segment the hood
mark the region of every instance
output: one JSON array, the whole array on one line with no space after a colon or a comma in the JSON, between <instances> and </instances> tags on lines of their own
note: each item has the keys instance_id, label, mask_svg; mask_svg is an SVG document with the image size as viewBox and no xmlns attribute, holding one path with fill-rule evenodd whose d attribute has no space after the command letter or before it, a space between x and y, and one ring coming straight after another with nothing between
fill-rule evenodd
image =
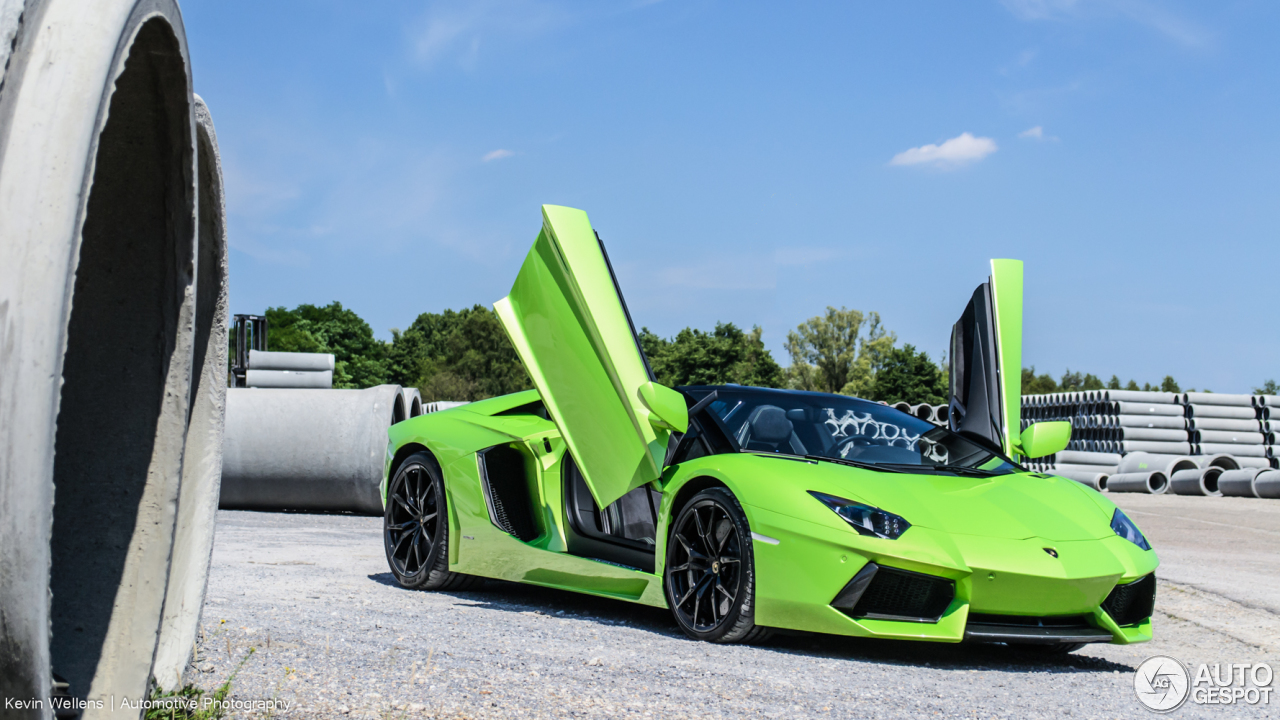
<instances>
[{"instance_id":1,"label":"hood","mask_svg":"<svg viewBox=\"0 0 1280 720\"><path fill-rule=\"evenodd\" d=\"M1089 490L1071 480L1027 474L981 477L877 472L823 462L815 464L796 462L788 464L787 481L801 492L812 490L866 503L902 516L913 525L950 533L1008 539L1041 538L1058 541L1098 539L1112 535L1107 514L1088 496ZM779 460L767 459L761 461L777 464Z\"/></svg>"}]
</instances>

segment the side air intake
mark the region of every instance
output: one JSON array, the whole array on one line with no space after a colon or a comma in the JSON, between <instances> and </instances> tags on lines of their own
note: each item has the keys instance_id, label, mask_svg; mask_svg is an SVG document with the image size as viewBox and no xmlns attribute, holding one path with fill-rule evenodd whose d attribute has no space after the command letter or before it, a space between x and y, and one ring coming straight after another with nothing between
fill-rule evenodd
<instances>
[{"instance_id":1,"label":"side air intake","mask_svg":"<svg viewBox=\"0 0 1280 720\"><path fill-rule=\"evenodd\" d=\"M1120 626L1134 625L1153 615L1156 590L1156 582L1154 574L1150 574L1138 580L1125 584L1115 586L1102 605L1107 614Z\"/></svg>"},{"instance_id":2,"label":"side air intake","mask_svg":"<svg viewBox=\"0 0 1280 720\"><path fill-rule=\"evenodd\" d=\"M937 622L955 597L955 583L950 579L868 563L861 569L830 604L851 617L927 623Z\"/></svg>"}]
</instances>

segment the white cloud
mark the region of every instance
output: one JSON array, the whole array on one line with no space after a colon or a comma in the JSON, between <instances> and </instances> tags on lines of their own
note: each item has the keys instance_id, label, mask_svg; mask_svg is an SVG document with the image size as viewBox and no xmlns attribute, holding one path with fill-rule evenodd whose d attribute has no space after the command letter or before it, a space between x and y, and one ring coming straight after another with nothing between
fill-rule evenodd
<instances>
[{"instance_id":1,"label":"white cloud","mask_svg":"<svg viewBox=\"0 0 1280 720\"><path fill-rule=\"evenodd\" d=\"M1001 0L1005 7L1016 16L1026 21L1066 21L1119 16L1149 27L1178 43L1188 47L1198 47L1208 44L1212 35L1203 28L1171 13L1148 0Z\"/></svg>"},{"instance_id":2,"label":"white cloud","mask_svg":"<svg viewBox=\"0 0 1280 720\"><path fill-rule=\"evenodd\" d=\"M940 144L930 144L909 149L894 156L889 165L904 165L931 164L938 167L952 168L978 161L999 149L992 138L976 137L969 133L965 132Z\"/></svg>"},{"instance_id":3,"label":"white cloud","mask_svg":"<svg viewBox=\"0 0 1280 720\"><path fill-rule=\"evenodd\" d=\"M1044 135L1042 126L1036 126L1019 133L1018 138L1027 138L1040 140L1044 139Z\"/></svg>"},{"instance_id":4,"label":"white cloud","mask_svg":"<svg viewBox=\"0 0 1280 720\"><path fill-rule=\"evenodd\" d=\"M488 153L482 157L482 162L488 162L502 159L510 157L514 155L512 151L504 149L497 149Z\"/></svg>"},{"instance_id":5,"label":"white cloud","mask_svg":"<svg viewBox=\"0 0 1280 720\"><path fill-rule=\"evenodd\" d=\"M551 29L567 22L567 16L563 11L553 6L529 0L481 0L476 2L445 2L433 4L416 27L413 37L414 52L419 62L428 67L445 60L453 60L467 70L475 69L482 46L499 47L536 37Z\"/></svg>"}]
</instances>

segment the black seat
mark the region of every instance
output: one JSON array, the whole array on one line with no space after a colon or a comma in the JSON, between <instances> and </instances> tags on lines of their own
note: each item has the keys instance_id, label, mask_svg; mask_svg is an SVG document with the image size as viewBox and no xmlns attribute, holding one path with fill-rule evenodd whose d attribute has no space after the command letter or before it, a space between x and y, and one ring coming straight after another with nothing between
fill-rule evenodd
<instances>
[{"instance_id":1,"label":"black seat","mask_svg":"<svg viewBox=\"0 0 1280 720\"><path fill-rule=\"evenodd\" d=\"M770 452L786 452L806 455L806 450L795 434L793 424L783 409L770 405L761 405L753 410L747 420L745 436L742 443L743 449Z\"/></svg>"}]
</instances>

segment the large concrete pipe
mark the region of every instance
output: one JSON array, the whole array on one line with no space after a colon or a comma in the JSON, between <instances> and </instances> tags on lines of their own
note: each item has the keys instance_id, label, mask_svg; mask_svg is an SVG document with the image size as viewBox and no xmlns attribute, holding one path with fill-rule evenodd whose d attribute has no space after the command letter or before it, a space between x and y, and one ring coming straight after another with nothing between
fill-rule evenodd
<instances>
[{"instance_id":1,"label":"large concrete pipe","mask_svg":"<svg viewBox=\"0 0 1280 720\"><path fill-rule=\"evenodd\" d=\"M1114 474L1118 471L1118 465L1094 465L1088 464L1054 463L1053 474L1061 474L1065 472L1072 473L1081 473L1086 474L1101 473L1109 475Z\"/></svg>"},{"instance_id":2,"label":"large concrete pipe","mask_svg":"<svg viewBox=\"0 0 1280 720\"><path fill-rule=\"evenodd\" d=\"M1196 432L1200 437L1199 443L1221 443L1255 445L1261 445L1264 441L1264 435L1256 430L1249 432L1221 430L1197 429Z\"/></svg>"},{"instance_id":3,"label":"large concrete pipe","mask_svg":"<svg viewBox=\"0 0 1280 720\"><path fill-rule=\"evenodd\" d=\"M1116 415L1156 415L1183 416L1186 412L1184 406L1173 404L1140 403L1124 401L1114 403Z\"/></svg>"},{"instance_id":4,"label":"large concrete pipe","mask_svg":"<svg viewBox=\"0 0 1280 720\"><path fill-rule=\"evenodd\" d=\"M1199 446L1201 454L1211 455L1220 453L1233 455L1239 459L1246 457L1266 458L1265 446L1261 444L1252 445L1246 444L1218 443L1201 443Z\"/></svg>"},{"instance_id":5,"label":"large concrete pipe","mask_svg":"<svg viewBox=\"0 0 1280 720\"><path fill-rule=\"evenodd\" d=\"M274 389L232 388L228 390L220 507L227 508L322 510L347 510L372 514L382 513L380 490L388 429L402 409L399 385L385 385L363 390L335 390L321 391Z\"/></svg>"},{"instance_id":6,"label":"large concrete pipe","mask_svg":"<svg viewBox=\"0 0 1280 720\"><path fill-rule=\"evenodd\" d=\"M1218 478L1224 470L1219 467L1211 466L1203 469L1197 468L1180 470L1172 474L1170 478L1170 492L1181 495L1221 496L1221 492L1218 488Z\"/></svg>"},{"instance_id":7,"label":"large concrete pipe","mask_svg":"<svg viewBox=\"0 0 1280 720\"><path fill-rule=\"evenodd\" d=\"M1265 470L1257 475L1254 480L1254 492L1258 497L1263 498L1275 499L1280 498L1280 470Z\"/></svg>"},{"instance_id":8,"label":"large concrete pipe","mask_svg":"<svg viewBox=\"0 0 1280 720\"><path fill-rule=\"evenodd\" d=\"M1142 427L1122 427L1109 431L1117 434L1118 439L1125 440L1175 442L1185 442L1189 441L1187 429L1148 428Z\"/></svg>"},{"instance_id":9,"label":"large concrete pipe","mask_svg":"<svg viewBox=\"0 0 1280 720\"><path fill-rule=\"evenodd\" d=\"M1212 405L1246 407L1252 407L1256 404L1255 396L1244 394L1228 394L1193 392L1183 394L1182 403L1190 405Z\"/></svg>"},{"instance_id":10,"label":"large concrete pipe","mask_svg":"<svg viewBox=\"0 0 1280 720\"><path fill-rule=\"evenodd\" d=\"M907 414L912 414L912 406L904 401L902 402L898 402L891 405L894 409Z\"/></svg>"},{"instance_id":11,"label":"large concrete pipe","mask_svg":"<svg viewBox=\"0 0 1280 720\"><path fill-rule=\"evenodd\" d=\"M404 404L405 412L405 419L416 417L423 413L421 398L420 394L417 388L409 388L401 387L401 400Z\"/></svg>"},{"instance_id":12,"label":"large concrete pipe","mask_svg":"<svg viewBox=\"0 0 1280 720\"><path fill-rule=\"evenodd\" d=\"M1152 415L1123 415L1115 416L1115 427L1140 428L1187 429L1188 419L1180 415Z\"/></svg>"},{"instance_id":13,"label":"large concrete pipe","mask_svg":"<svg viewBox=\"0 0 1280 720\"><path fill-rule=\"evenodd\" d=\"M332 389L332 371L304 371L282 370L248 369L246 373L246 385L251 388Z\"/></svg>"},{"instance_id":14,"label":"large concrete pipe","mask_svg":"<svg viewBox=\"0 0 1280 720\"><path fill-rule=\"evenodd\" d=\"M1168 479L1164 473L1157 471L1147 472L1125 473L1113 475L1108 478L1107 487L1109 492L1164 494L1168 488Z\"/></svg>"},{"instance_id":15,"label":"large concrete pipe","mask_svg":"<svg viewBox=\"0 0 1280 720\"><path fill-rule=\"evenodd\" d=\"M466 401L434 401L423 404L423 414L441 411L468 404Z\"/></svg>"},{"instance_id":16,"label":"large concrete pipe","mask_svg":"<svg viewBox=\"0 0 1280 720\"><path fill-rule=\"evenodd\" d=\"M1100 492L1106 492L1108 487L1109 475L1101 472L1062 471L1054 470L1050 474L1061 476L1080 483Z\"/></svg>"},{"instance_id":17,"label":"large concrete pipe","mask_svg":"<svg viewBox=\"0 0 1280 720\"><path fill-rule=\"evenodd\" d=\"M1194 428L1200 430L1234 431L1249 432L1258 432L1262 426L1262 421L1254 419L1243 419L1199 417L1197 418L1188 418Z\"/></svg>"},{"instance_id":18,"label":"large concrete pipe","mask_svg":"<svg viewBox=\"0 0 1280 720\"><path fill-rule=\"evenodd\" d=\"M0 695L10 698L49 698L52 672L65 677L75 697L144 697L151 674L169 572L190 399L195 313L195 156L188 52L180 14L172 0L46 0L24 4L20 27L13 29L15 3L3 2L3 45L12 47L0 92L0 407L0 613ZM45 711L5 709L5 717L44 717ZM90 708L86 718L107 714Z\"/></svg>"},{"instance_id":19,"label":"large concrete pipe","mask_svg":"<svg viewBox=\"0 0 1280 720\"><path fill-rule=\"evenodd\" d=\"M1147 452L1133 452L1125 456L1120 462L1117 470L1118 474L1139 473L1157 470L1163 473L1167 478L1179 470L1199 468L1199 466L1194 459L1185 455L1171 454L1162 454Z\"/></svg>"},{"instance_id":20,"label":"large concrete pipe","mask_svg":"<svg viewBox=\"0 0 1280 720\"><path fill-rule=\"evenodd\" d=\"M1124 440L1117 443L1125 454L1139 452L1158 454L1189 455L1192 451L1191 443L1187 442L1131 440Z\"/></svg>"},{"instance_id":21,"label":"large concrete pipe","mask_svg":"<svg viewBox=\"0 0 1280 720\"><path fill-rule=\"evenodd\" d=\"M1274 395L1259 395L1255 404L1259 406L1272 407L1280 407L1280 396Z\"/></svg>"},{"instance_id":22,"label":"large concrete pipe","mask_svg":"<svg viewBox=\"0 0 1280 720\"><path fill-rule=\"evenodd\" d=\"M1102 392L1102 400L1156 404L1170 404L1177 403L1180 398L1179 394L1169 392L1145 391L1106 390Z\"/></svg>"},{"instance_id":23,"label":"large concrete pipe","mask_svg":"<svg viewBox=\"0 0 1280 720\"><path fill-rule=\"evenodd\" d=\"M927 403L920 403L912 407L911 412L916 418L926 421L929 421L933 415L933 406Z\"/></svg>"},{"instance_id":24,"label":"large concrete pipe","mask_svg":"<svg viewBox=\"0 0 1280 720\"><path fill-rule=\"evenodd\" d=\"M1275 467L1275 465L1270 458L1255 456L1246 456L1232 455L1233 458L1240 468L1256 468L1269 469Z\"/></svg>"},{"instance_id":25,"label":"large concrete pipe","mask_svg":"<svg viewBox=\"0 0 1280 720\"><path fill-rule=\"evenodd\" d=\"M1250 407L1215 405L1188 405L1187 410L1189 415L1194 418L1223 418L1246 419L1259 419L1259 412L1266 411L1265 407L1261 409Z\"/></svg>"},{"instance_id":26,"label":"large concrete pipe","mask_svg":"<svg viewBox=\"0 0 1280 720\"><path fill-rule=\"evenodd\" d=\"M1118 465L1121 460L1121 455L1110 453L1097 453L1074 451L1061 451L1054 456L1056 461L1060 463L1067 463L1097 465Z\"/></svg>"},{"instance_id":27,"label":"large concrete pipe","mask_svg":"<svg viewBox=\"0 0 1280 720\"><path fill-rule=\"evenodd\" d=\"M162 689L181 688L183 671L190 657L200 621L213 542L221 476L228 347L228 271L224 197L219 153L212 119L205 103L196 95L195 104L197 151L197 264L195 341L193 367L192 407L188 423L172 561L153 675Z\"/></svg>"},{"instance_id":28,"label":"large concrete pipe","mask_svg":"<svg viewBox=\"0 0 1280 720\"><path fill-rule=\"evenodd\" d=\"M320 372L328 371L332 373L336 369L335 355L331 353L314 353L261 351L250 349L249 354L248 368L259 370L282 370Z\"/></svg>"},{"instance_id":29,"label":"large concrete pipe","mask_svg":"<svg viewBox=\"0 0 1280 720\"><path fill-rule=\"evenodd\" d=\"M1238 469L1241 467L1237 459L1231 454L1221 454L1203 455L1193 458L1201 469L1212 467L1218 467L1224 470L1229 470Z\"/></svg>"},{"instance_id":30,"label":"large concrete pipe","mask_svg":"<svg viewBox=\"0 0 1280 720\"><path fill-rule=\"evenodd\" d=\"M1254 486L1254 481L1257 476L1266 470L1259 468L1244 468L1237 470L1224 471L1218 478L1218 486L1223 495L1234 497L1259 497Z\"/></svg>"}]
</instances>

